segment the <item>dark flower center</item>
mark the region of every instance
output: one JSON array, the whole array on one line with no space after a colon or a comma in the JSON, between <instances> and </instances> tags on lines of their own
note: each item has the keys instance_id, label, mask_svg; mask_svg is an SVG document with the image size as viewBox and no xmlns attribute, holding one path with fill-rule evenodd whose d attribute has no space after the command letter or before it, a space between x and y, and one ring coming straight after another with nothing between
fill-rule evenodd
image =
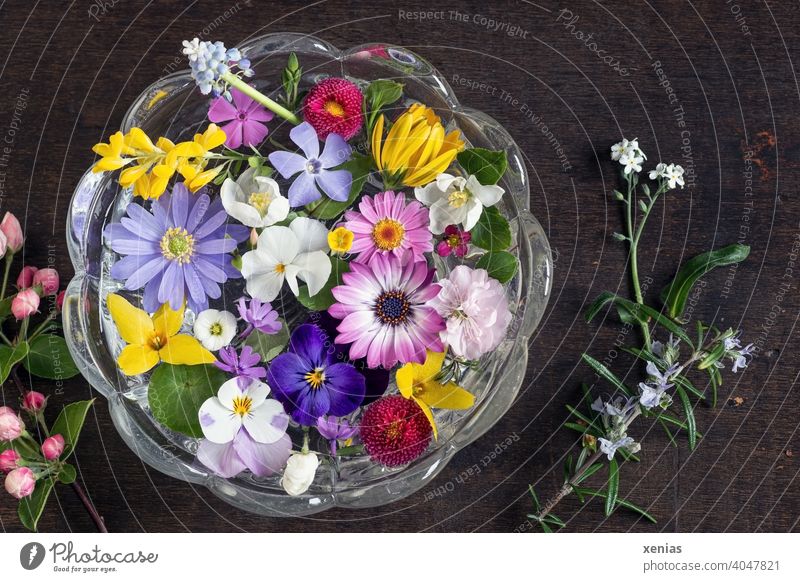
<instances>
[{"instance_id":1,"label":"dark flower center","mask_svg":"<svg viewBox=\"0 0 800 582\"><path fill-rule=\"evenodd\" d=\"M390 325L398 325L404 323L407 319L410 307L410 303L402 291L389 291L381 294L376 301L375 311L376 315L382 323Z\"/></svg>"}]
</instances>

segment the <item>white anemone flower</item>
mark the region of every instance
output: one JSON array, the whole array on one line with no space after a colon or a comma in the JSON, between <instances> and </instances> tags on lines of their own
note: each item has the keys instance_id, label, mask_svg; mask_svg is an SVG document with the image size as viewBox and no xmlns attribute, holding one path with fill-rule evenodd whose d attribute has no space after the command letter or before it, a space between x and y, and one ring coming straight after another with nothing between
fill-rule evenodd
<instances>
[{"instance_id":1,"label":"white anemone flower","mask_svg":"<svg viewBox=\"0 0 800 582\"><path fill-rule=\"evenodd\" d=\"M227 311L220 311L212 309L207 309L198 314L194 322L193 331L196 338L204 347L210 351L216 351L230 344L236 334L237 328L236 317L231 313Z\"/></svg>"},{"instance_id":2,"label":"white anemone flower","mask_svg":"<svg viewBox=\"0 0 800 582\"><path fill-rule=\"evenodd\" d=\"M278 296L285 280L295 295L299 294L298 278L307 284L309 296L314 296L324 287L330 275L332 268L328 255L327 228L319 221L299 216L293 220L289 226L273 226L265 228L260 235L255 249L243 255L241 272L246 281L247 292L250 296L262 301L272 301Z\"/></svg>"},{"instance_id":3,"label":"white anemone flower","mask_svg":"<svg viewBox=\"0 0 800 582\"><path fill-rule=\"evenodd\" d=\"M263 176L256 176L256 168L249 168L235 181L226 178L221 187L220 195L224 208L229 215L246 226L253 228L262 228L274 225L287 217L290 209L288 200L280 194L278 183L274 179Z\"/></svg>"},{"instance_id":4,"label":"white anemone flower","mask_svg":"<svg viewBox=\"0 0 800 582\"><path fill-rule=\"evenodd\" d=\"M434 181L424 187L415 187L415 197L429 208L430 229L433 234L442 234L447 226L461 224L464 230L469 231L474 227L483 212L483 208L495 205L503 195L504 189L496 185L482 185L473 174L466 178L443 173L438 176Z\"/></svg>"}]
</instances>

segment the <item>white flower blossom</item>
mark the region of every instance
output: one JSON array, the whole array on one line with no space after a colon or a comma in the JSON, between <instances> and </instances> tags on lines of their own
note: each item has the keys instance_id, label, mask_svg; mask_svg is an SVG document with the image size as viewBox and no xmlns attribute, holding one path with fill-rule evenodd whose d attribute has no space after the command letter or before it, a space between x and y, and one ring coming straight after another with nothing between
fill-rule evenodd
<instances>
[{"instance_id":1,"label":"white flower blossom","mask_svg":"<svg viewBox=\"0 0 800 582\"><path fill-rule=\"evenodd\" d=\"M283 476L280 482L285 491L290 495L295 496L306 492L313 482L319 462L317 455L313 452L305 453L293 453L286 465Z\"/></svg>"},{"instance_id":2,"label":"white flower blossom","mask_svg":"<svg viewBox=\"0 0 800 582\"><path fill-rule=\"evenodd\" d=\"M632 437L624 436L614 441L603 438L597 438L600 445L600 450L607 455L608 460L612 460L617 450L621 448L632 454L634 454L641 450L641 445L635 441Z\"/></svg>"},{"instance_id":3,"label":"white flower blossom","mask_svg":"<svg viewBox=\"0 0 800 582\"><path fill-rule=\"evenodd\" d=\"M679 186L683 188L685 184L683 176L685 171L682 166L675 164L670 164L665 170L664 176L667 180L668 186L671 190Z\"/></svg>"},{"instance_id":4,"label":"white flower blossom","mask_svg":"<svg viewBox=\"0 0 800 582\"><path fill-rule=\"evenodd\" d=\"M655 180L659 178L665 178L666 176L667 164L663 163L658 163L654 170L649 171L649 176L650 180Z\"/></svg>"},{"instance_id":5,"label":"white flower blossom","mask_svg":"<svg viewBox=\"0 0 800 582\"><path fill-rule=\"evenodd\" d=\"M289 201L280 194L278 183L272 178L256 175L256 168L251 168L243 172L235 182L229 178L224 181L220 190L220 197L227 214L248 227L261 228L271 226L286 219L290 210Z\"/></svg>"},{"instance_id":6,"label":"white flower blossom","mask_svg":"<svg viewBox=\"0 0 800 582\"><path fill-rule=\"evenodd\" d=\"M630 150L621 156L619 161L624 167L624 174L628 175L632 172L641 172L642 168L641 164L644 160L644 156L638 155L642 152L635 150Z\"/></svg>"},{"instance_id":7,"label":"white flower blossom","mask_svg":"<svg viewBox=\"0 0 800 582\"><path fill-rule=\"evenodd\" d=\"M220 311L212 309L207 309L198 314L195 320L193 328L195 338L209 351L216 351L230 344L234 337L237 330L236 317L231 313L227 311Z\"/></svg>"}]
</instances>

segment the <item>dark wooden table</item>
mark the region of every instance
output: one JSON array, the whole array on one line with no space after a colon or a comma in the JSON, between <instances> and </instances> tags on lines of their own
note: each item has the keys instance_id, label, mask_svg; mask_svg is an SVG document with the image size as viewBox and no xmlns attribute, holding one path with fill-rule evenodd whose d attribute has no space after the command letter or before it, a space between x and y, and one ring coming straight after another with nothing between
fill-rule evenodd
<instances>
[{"instance_id":1,"label":"dark wooden table","mask_svg":"<svg viewBox=\"0 0 800 582\"><path fill-rule=\"evenodd\" d=\"M623 512L604 520L601 504L566 500L559 512L573 531L797 531L800 500L798 428L797 343L800 213L797 185L800 19L794 3L733 0L570 2L464 2L322 1L314 3L220 0L215 2L141 1L26 2L0 1L0 135L1 208L24 216L28 242L25 261L40 266L53 260L65 281L72 272L64 244L65 216L73 187L93 159L90 147L117 127L126 108L141 90L174 65L182 39L200 35L233 45L249 36L278 31L310 32L343 47L376 40L404 45L425 55L455 84L462 103L486 111L507 127L529 159L532 209L547 230L555 255L555 284L546 315L531 344L527 379L514 406L493 429L453 460L431 487L386 508L356 511L333 510L307 519L266 519L232 509L203 490L168 478L144 465L117 437L102 400L88 421L77 458L83 483L112 531L511 531L523 525L531 506L526 490L532 481L543 495L559 487L562 454L575 438L563 425L566 404L577 401L580 381L592 381L592 372L579 362L583 350L605 358L617 338L619 327L586 325L580 312L602 289L629 291L620 271L627 255L609 236L620 227L620 210L608 194L619 183L607 149L622 136L638 136L651 162L675 161L694 169L693 187L671 193L654 217L642 254L642 277L653 279L646 296L653 301L682 258L737 240L752 246L751 258L736 271L722 270L704 280L693 315L743 329L745 340L757 342L760 352L746 373L727 377L718 408L698 407L696 415L703 437L695 453L671 446L663 432L640 427L642 462L624 465L621 492L659 517L654 527ZM65 488L40 521L43 531L92 531L92 525L71 490ZM88 385L78 377L52 396L54 407L93 395ZM0 528L19 532L14 503L3 494L0 498ZM514 443L484 467L482 459L510 436ZM614 368L624 374L633 363L619 356ZM413 14L436 10L422 21ZM17 397L9 385L5 398ZM36 387L53 392L45 381Z\"/></svg>"}]
</instances>

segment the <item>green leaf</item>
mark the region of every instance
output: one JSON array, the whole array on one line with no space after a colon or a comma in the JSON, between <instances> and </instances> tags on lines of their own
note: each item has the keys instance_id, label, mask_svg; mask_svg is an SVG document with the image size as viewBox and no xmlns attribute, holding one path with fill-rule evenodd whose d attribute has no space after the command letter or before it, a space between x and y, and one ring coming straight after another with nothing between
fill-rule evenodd
<instances>
[{"instance_id":1,"label":"green leaf","mask_svg":"<svg viewBox=\"0 0 800 582\"><path fill-rule=\"evenodd\" d=\"M684 263L681 267L673 280L661 293L661 299L667 309L668 316L678 319L683 315L689 295L696 282L705 274L715 268L741 262L749 256L750 246L738 244L732 244L722 248L697 255Z\"/></svg>"},{"instance_id":2,"label":"green leaf","mask_svg":"<svg viewBox=\"0 0 800 582\"><path fill-rule=\"evenodd\" d=\"M674 382L688 392L699 398L705 400L706 396L689 381L686 377L680 375L673 378Z\"/></svg>"},{"instance_id":3,"label":"green leaf","mask_svg":"<svg viewBox=\"0 0 800 582\"><path fill-rule=\"evenodd\" d=\"M620 506L635 512L643 517L652 523L657 523L656 519L645 510L622 498L618 498L616 503ZM587 488L582 488L576 487L572 490L579 495L586 495L594 497L599 497L605 499L607 495L605 492L592 490Z\"/></svg>"},{"instance_id":4,"label":"green leaf","mask_svg":"<svg viewBox=\"0 0 800 582\"><path fill-rule=\"evenodd\" d=\"M64 338L53 334L44 334L36 337L30 343L30 347L27 357L23 361L23 365L30 374L43 378L57 380L66 379L77 375L79 371L72 358Z\"/></svg>"},{"instance_id":5,"label":"green leaf","mask_svg":"<svg viewBox=\"0 0 800 582\"><path fill-rule=\"evenodd\" d=\"M500 251L508 248L511 244L511 232L509 223L495 206L484 208L478 221L471 231L471 242L476 246L492 252Z\"/></svg>"},{"instance_id":6,"label":"green leaf","mask_svg":"<svg viewBox=\"0 0 800 582\"><path fill-rule=\"evenodd\" d=\"M379 110L399 100L402 95L403 89L403 85L395 81L388 79L381 79L371 82L365 92L365 97L369 105L371 111Z\"/></svg>"},{"instance_id":7,"label":"green leaf","mask_svg":"<svg viewBox=\"0 0 800 582\"><path fill-rule=\"evenodd\" d=\"M662 326L672 333L693 349L694 347L692 340L681 327L668 318L666 317L656 310L646 305L636 304L630 303L633 307L630 309L638 309L640 313L652 319L658 324Z\"/></svg>"},{"instance_id":8,"label":"green leaf","mask_svg":"<svg viewBox=\"0 0 800 582\"><path fill-rule=\"evenodd\" d=\"M605 502L605 515L609 517L615 508L618 495L619 481L619 468L616 459L612 458L609 462L608 493Z\"/></svg>"},{"instance_id":9,"label":"green leaf","mask_svg":"<svg viewBox=\"0 0 800 582\"><path fill-rule=\"evenodd\" d=\"M538 498L532 485L529 485L529 491L531 495L533 502L536 511L540 511L540 502Z\"/></svg>"},{"instance_id":10,"label":"green leaf","mask_svg":"<svg viewBox=\"0 0 800 582\"><path fill-rule=\"evenodd\" d=\"M497 151L480 148L471 148L458 153L457 158L458 162L467 173L475 176L480 183L484 185L492 185L497 183L501 179L507 168L508 164L507 155L505 151Z\"/></svg>"},{"instance_id":11,"label":"green leaf","mask_svg":"<svg viewBox=\"0 0 800 582\"><path fill-rule=\"evenodd\" d=\"M582 358L589 366L593 368L598 375L612 384L625 394L630 395L631 391L625 384L604 365L587 354L582 354Z\"/></svg>"},{"instance_id":12,"label":"green leaf","mask_svg":"<svg viewBox=\"0 0 800 582\"><path fill-rule=\"evenodd\" d=\"M261 363L269 362L283 351L289 340L289 331L284 321L281 328L276 334L267 334L257 331L253 331L247 338L244 343L250 347L261 356Z\"/></svg>"},{"instance_id":13,"label":"green leaf","mask_svg":"<svg viewBox=\"0 0 800 582\"><path fill-rule=\"evenodd\" d=\"M71 484L76 480L77 476L76 468L70 464L65 464L58 473L57 477L59 481L64 484Z\"/></svg>"},{"instance_id":14,"label":"green leaf","mask_svg":"<svg viewBox=\"0 0 800 582\"><path fill-rule=\"evenodd\" d=\"M33 493L29 496L20 500L18 508L18 514L20 521L24 527L31 531L37 531L38 522L42 514L48 498L54 486L55 481L51 478L46 478L37 481Z\"/></svg>"},{"instance_id":15,"label":"green leaf","mask_svg":"<svg viewBox=\"0 0 800 582\"><path fill-rule=\"evenodd\" d=\"M12 347L4 345L0 345L0 385L5 382L10 374L13 367L15 365L25 358L29 350L29 346L27 342L22 342Z\"/></svg>"},{"instance_id":16,"label":"green leaf","mask_svg":"<svg viewBox=\"0 0 800 582\"><path fill-rule=\"evenodd\" d=\"M66 459L74 450L77 444L79 436L85 421L89 408L93 405L94 399L76 402L66 405L59 414L52 426L50 430L51 434L61 434L65 441L66 448L62 459Z\"/></svg>"},{"instance_id":17,"label":"green leaf","mask_svg":"<svg viewBox=\"0 0 800 582\"><path fill-rule=\"evenodd\" d=\"M588 324L608 303L614 304L617 309L620 319L623 323L632 324L637 320L624 303L626 300L610 292L602 292L589 307L586 312L585 317Z\"/></svg>"},{"instance_id":18,"label":"green leaf","mask_svg":"<svg viewBox=\"0 0 800 582\"><path fill-rule=\"evenodd\" d=\"M198 416L199 409L206 400L216 395L220 387L227 379L226 374L213 365L208 364L188 366L162 363L151 376L148 391L148 399L151 411L156 420L170 429L188 436L198 438L203 436Z\"/></svg>"},{"instance_id":19,"label":"green leaf","mask_svg":"<svg viewBox=\"0 0 800 582\"><path fill-rule=\"evenodd\" d=\"M336 168L349 171L352 176L352 183L347 202L337 202L324 195L319 199L305 206L310 216L322 220L329 220L337 217L353 205L360 194L373 167L373 161L371 157L354 153L351 159Z\"/></svg>"},{"instance_id":20,"label":"green leaf","mask_svg":"<svg viewBox=\"0 0 800 582\"><path fill-rule=\"evenodd\" d=\"M686 392L680 385L676 385L676 392L681 401L686 419L688 438L690 450L694 450L696 446L697 433L696 432L696 422L692 405L689 397Z\"/></svg>"},{"instance_id":21,"label":"green leaf","mask_svg":"<svg viewBox=\"0 0 800 582\"><path fill-rule=\"evenodd\" d=\"M491 277L502 283L506 283L516 274L518 266L518 262L515 256L506 251L501 251L497 252L489 252L480 257L475 268L485 269Z\"/></svg>"},{"instance_id":22,"label":"green leaf","mask_svg":"<svg viewBox=\"0 0 800 582\"><path fill-rule=\"evenodd\" d=\"M313 296L308 296L308 288L304 285L299 288L298 300L306 308L313 311L323 311L327 309L336 302L331 290L334 287L342 284L342 274L349 272L349 263L336 257L331 257L332 269L329 278L324 287Z\"/></svg>"},{"instance_id":23,"label":"green leaf","mask_svg":"<svg viewBox=\"0 0 800 582\"><path fill-rule=\"evenodd\" d=\"M577 485L589 478L602 468L604 465L601 463L596 463L587 468L586 470L580 477L576 479L574 485Z\"/></svg>"},{"instance_id":24,"label":"green leaf","mask_svg":"<svg viewBox=\"0 0 800 582\"><path fill-rule=\"evenodd\" d=\"M585 422L591 427L599 431L601 431L600 427L595 424L591 419L583 414L575 408L570 405L565 405L569 412L581 420Z\"/></svg>"}]
</instances>

